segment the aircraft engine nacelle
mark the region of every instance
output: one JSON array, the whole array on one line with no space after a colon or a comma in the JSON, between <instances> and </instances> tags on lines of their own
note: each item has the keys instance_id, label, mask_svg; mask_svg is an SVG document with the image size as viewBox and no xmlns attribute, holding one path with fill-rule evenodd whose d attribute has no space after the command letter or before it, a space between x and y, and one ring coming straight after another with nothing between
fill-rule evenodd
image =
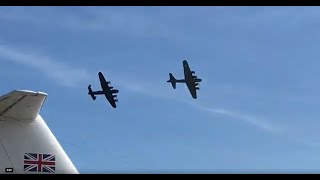
<instances>
[{"instance_id":1,"label":"aircraft engine nacelle","mask_svg":"<svg viewBox=\"0 0 320 180\"><path fill-rule=\"evenodd\" d=\"M201 79L196 78L195 81L197 82L201 82L203 80Z\"/></svg>"},{"instance_id":2,"label":"aircraft engine nacelle","mask_svg":"<svg viewBox=\"0 0 320 180\"><path fill-rule=\"evenodd\" d=\"M114 89L110 91L113 93L118 93L120 91L116 89Z\"/></svg>"},{"instance_id":3,"label":"aircraft engine nacelle","mask_svg":"<svg viewBox=\"0 0 320 180\"><path fill-rule=\"evenodd\" d=\"M115 87L112 86L110 86L110 90L111 90Z\"/></svg>"},{"instance_id":4,"label":"aircraft engine nacelle","mask_svg":"<svg viewBox=\"0 0 320 180\"><path fill-rule=\"evenodd\" d=\"M107 80L107 84L110 84L112 82L108 81Z\"/></svg>"},{"instance_id":5,"label":"aircraft engine nacelle","mask_svg":"<svg viewBox=\"0 0 320 180\"><path fill-rule=\"evenodd\" d=\"M198 87L194 88L197 90L200 90L200 88Z\"/></svg>"},{"instance_id":6,"label":"aircraft engine nacelle","mask_svg":"<svg viewBox=\"0 0 320 180\"><path fill-rule=\"evenodd\" d=\"M195 79L197 79L197 76L193 76L195 75L191 76Z\"/></svg>"},{"instance_id":7,"label":"aircraft engine nacelle","mask_svg":"<svg viewBox=\"0 0 320 180\"><path fill-rule=\"evenodd\" d=\"M191 71L192 74L195 74L195 71Z\"/></svg>"},{"instance_id":8,"label":"aircraft engine nacelle","mask_svg":"<svg viewBox=\"0 0 320 180\"><path fill-rule=\"evenodd\" d=\"M113 95L112 94L113 98L117 98L117 95Z\"/></svg>"}]
</instances>

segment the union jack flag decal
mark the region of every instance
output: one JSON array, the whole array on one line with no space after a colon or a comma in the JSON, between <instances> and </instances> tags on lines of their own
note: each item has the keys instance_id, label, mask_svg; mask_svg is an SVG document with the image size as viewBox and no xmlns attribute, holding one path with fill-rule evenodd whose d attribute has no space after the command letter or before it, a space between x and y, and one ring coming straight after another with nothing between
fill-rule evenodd
<instances>
[{"instance_id":1,"label":"union jack flag decal","mask_svg":"<svg viewBox=\"0 0 320 180\"><path fill-rule=\"evenodd\" d=\"M29 153L25 153L24 156L24 171L35 172L43 172L54 173L55 171L55 155L49 154L45 154Z\"/></svg>"}]
</instances>

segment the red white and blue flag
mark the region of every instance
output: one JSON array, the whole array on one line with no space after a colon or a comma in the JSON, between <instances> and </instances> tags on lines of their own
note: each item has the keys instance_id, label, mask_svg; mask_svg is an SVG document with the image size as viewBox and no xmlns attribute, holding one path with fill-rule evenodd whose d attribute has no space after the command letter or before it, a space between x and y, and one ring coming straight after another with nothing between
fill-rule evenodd
<instances>
[{"instance_id":1,"label":"red white and blue flag","mask_svg":"<svg viewBox=\"0 0 320 180\"><path fill-rule=\"evenodd\" d=\"M54 173L55 171L55 155L51 154L45 154L29 153L25 153L24 158L24 171L35 172L43 172Z\"/></svg>"}]
</instances>

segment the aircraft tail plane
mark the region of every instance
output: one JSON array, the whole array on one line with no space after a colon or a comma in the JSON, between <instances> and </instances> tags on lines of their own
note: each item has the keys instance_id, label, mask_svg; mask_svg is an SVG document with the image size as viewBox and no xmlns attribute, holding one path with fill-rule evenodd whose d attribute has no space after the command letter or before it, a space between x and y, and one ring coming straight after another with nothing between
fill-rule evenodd
<instances>
[{"instance_id":1,"label":"aircraft tail plane","mask_svg":"<svg viewBox=\"0 0 320 180\"><path fill-rule=\"evenodd\" d=\"M169 77L170 79L166 82L171 82L173 88L176 89L176 84L177 80L176 79L172 74L173 73L169 73Z\"/></svg>"},{"instance_id":2,"label":"aircraft tail plane","mask_svg":"<svg viewBox=\"0 0 320 180\"><path fill-rule=\"evenodd\" d=\"M88 90L89 92L88 93L92 98L94 101L96 98L96 97L93 92L91 88L91 85L88 86Z\"/></svg>"},{"instance_id":3,"label":"aircraft tail plane","mask_svg":"<svg viewBox=\"0 0 320 180\"><path fill-rule=\"evenodd\" d=\"M38 92L22 90L15 90L0 97L0 174L8 173L17 174L50 174L54 173L59 174L77 174L79 173L42 117L38 114L48 94L42 92Z\"/></svg>"}]
</instances>

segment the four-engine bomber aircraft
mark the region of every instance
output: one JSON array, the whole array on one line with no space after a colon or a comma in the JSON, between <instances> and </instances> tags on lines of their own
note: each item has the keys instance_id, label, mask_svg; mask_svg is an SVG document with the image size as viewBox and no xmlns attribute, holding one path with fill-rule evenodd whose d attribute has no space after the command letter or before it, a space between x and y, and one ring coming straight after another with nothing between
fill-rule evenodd
<instances>
[{"instance_id":1,"label":"four-engine bomber aircraft","mask_svg":"<svg viewBox=\"0 0 320 180\"><path fill-rule=\"evenodd\" d=\"M100 72L98 73L101 86L102 90L103 91L92 91L91 86L90 84L88 87L88 93L92 98L94 101L96 98L95 94L96 95L105 95L106 98L109 102L113 108L116 108L116 102L118 102L117 95L113 95L119 92L119 90L115 89L114 90L112 86L108 86L110 85L110 81L106 81L102 73Z\"/></svg>"},{"instance_id":2,"label":"four-engine bomber aircraft","mask_svg":"<svg viewBox=\"0 0 320 180\"><path fill-rule=\"evenodd\" d=\"M186 84L188 88L190 93L194 99L197 99L197 90L200 90L199 86L201 81L203 80L199 78L195 75L195 71L191 71L191 70L187 61L183 59L182 64L183 62L184 78L185 79L177 79L171 74L173 73L169 73L169 78L170 78L167 82L171 83L173 88L176 89L176 83L184 83ZM92 98L93 100L97 99L95 95L105 95L106 99L107 99L113 108L116 108L116 102L118 102L117 95L115 94L119 92L119 90L115 89L114 90L112 86L108 86L110 85L110 81L106 81L102 73L100 72L98 73L102 91L92 91L91 86L90 84L88 87L88 93Z\"/></svg>"},{"instance_id":3,"label":"four-engine bomber aircraft","mask_svg":"<svg viewBox=\"0 0 320 180\"><path fill-rule=\"evenodd\" d=\"M176 89L176 83L186 83L187 86L191 94L194 99L197 99L197 94L196 90L200 90L199 85L199 84L202 80L203 79L199 79L195 74L195 71L191 71L187 61L185 60L183 60L184 78L185 79L178 79L180 80L175 79L175 77L171 74L173 73L169 73L169 77L170 79L166 82L170 82L171 83L173 88Z\"/></svg>"}]
</instances>

